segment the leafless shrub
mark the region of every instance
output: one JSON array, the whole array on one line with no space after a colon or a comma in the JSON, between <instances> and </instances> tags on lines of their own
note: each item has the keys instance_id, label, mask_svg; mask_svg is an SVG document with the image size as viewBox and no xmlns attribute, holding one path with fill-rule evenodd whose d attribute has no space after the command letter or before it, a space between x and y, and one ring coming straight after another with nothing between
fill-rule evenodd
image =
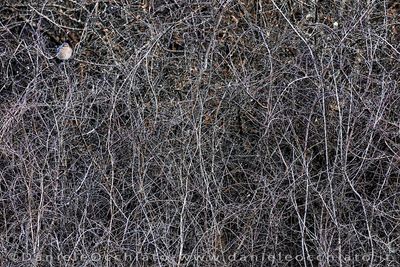
<instances>
[{"instance_id":1,"label":"leafless shrub","mask_svg":"<svg viewBox=\"0 0 400 267\"><path fill-rule=\"evenodd\" d=\"M0 7L0 53L1 57L0 114L1 266L329 266L369 265L374 266L397 266L399 245L400 134L399 47L399 3L387 0L355 1L141 1L47 1L38 5L38 1L14 1ZM55 48L68 39L74 46L73 59L61 63L55 59Z\"/></svg>"}]
</instances>

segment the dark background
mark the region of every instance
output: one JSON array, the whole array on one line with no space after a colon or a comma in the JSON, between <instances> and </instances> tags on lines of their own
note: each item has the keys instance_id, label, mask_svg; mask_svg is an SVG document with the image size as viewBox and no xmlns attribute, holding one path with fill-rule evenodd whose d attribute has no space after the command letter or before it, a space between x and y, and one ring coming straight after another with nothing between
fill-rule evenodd
<instances>
[{"instance_id":1,"label":"dark background","mask_svg":"<svg viewBox=\"0 0 400 267\"><path fill-rule=\"evenodd\" d=\"M400 4L396 1L266 1L160 1L2 1L0 8L0 266L341 266L398 266L400 214L400 157L399 20ZM54 59L56 47L67 40L74 46L74 56L64 63Z\"/></svg>"}]
</instances>

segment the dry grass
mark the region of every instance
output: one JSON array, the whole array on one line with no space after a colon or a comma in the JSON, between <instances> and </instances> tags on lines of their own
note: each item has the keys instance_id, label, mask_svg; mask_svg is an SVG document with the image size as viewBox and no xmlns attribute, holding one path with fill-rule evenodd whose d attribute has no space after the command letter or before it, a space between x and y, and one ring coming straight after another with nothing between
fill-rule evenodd
<instances>
[{"instance_id":1,"label":"dry grass","mask_svg":"<svg viewBox=\"0 0 400 267\"><path fill-rule=\"evenodd\" d=\"M272 0L184 1L73 1L15 2L0 7L0 256L0 266L348 266L399 266L400 214L400 90L399 86L400 54L400 5L388 0L350 1L283 1ZM62 63L53 59L56 47L67 38L74 46L73 59Z\"/></svg>"}]
</instances>

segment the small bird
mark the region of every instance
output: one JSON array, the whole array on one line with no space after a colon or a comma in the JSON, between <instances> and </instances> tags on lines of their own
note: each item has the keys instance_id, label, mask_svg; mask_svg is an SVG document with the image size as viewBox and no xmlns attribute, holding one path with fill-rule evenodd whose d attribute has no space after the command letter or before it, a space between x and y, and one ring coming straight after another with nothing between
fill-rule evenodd
<instances>
[{"instance_id":1,"label":"small bird","mask_svg":"<svg viewBox=\"0 0 400 267\"><path fill-rule=\"evenodd\" d=\"M57 49L56 57L61 60L67 60L71 58L73 51L73 50L69 43L67 42L65 42L61 44Z\"/></svg>"}]
</instances>

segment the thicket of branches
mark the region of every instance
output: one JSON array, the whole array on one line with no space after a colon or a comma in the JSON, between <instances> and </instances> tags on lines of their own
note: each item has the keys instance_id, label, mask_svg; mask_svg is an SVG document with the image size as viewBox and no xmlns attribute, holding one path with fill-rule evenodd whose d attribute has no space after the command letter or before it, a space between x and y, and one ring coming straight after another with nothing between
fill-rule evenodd
<instances>
[{"instance_id":1,"label":"thicket of branches","mask_svg":"<svg viewBox=\"0 0 400 267\"><path fill-rule=\"evenodd\" d=\"M0 6L0 244L1 266L351 266L399 266L400 228L400 96L399 79L400 3L388 0L310 1L271 0L183 1L150 0L141 2L110 0L69 1L14 1ZM63 62L54 59L56 46L68 39L74 47L73 59Z\"/></svg>"}]
</instances>

